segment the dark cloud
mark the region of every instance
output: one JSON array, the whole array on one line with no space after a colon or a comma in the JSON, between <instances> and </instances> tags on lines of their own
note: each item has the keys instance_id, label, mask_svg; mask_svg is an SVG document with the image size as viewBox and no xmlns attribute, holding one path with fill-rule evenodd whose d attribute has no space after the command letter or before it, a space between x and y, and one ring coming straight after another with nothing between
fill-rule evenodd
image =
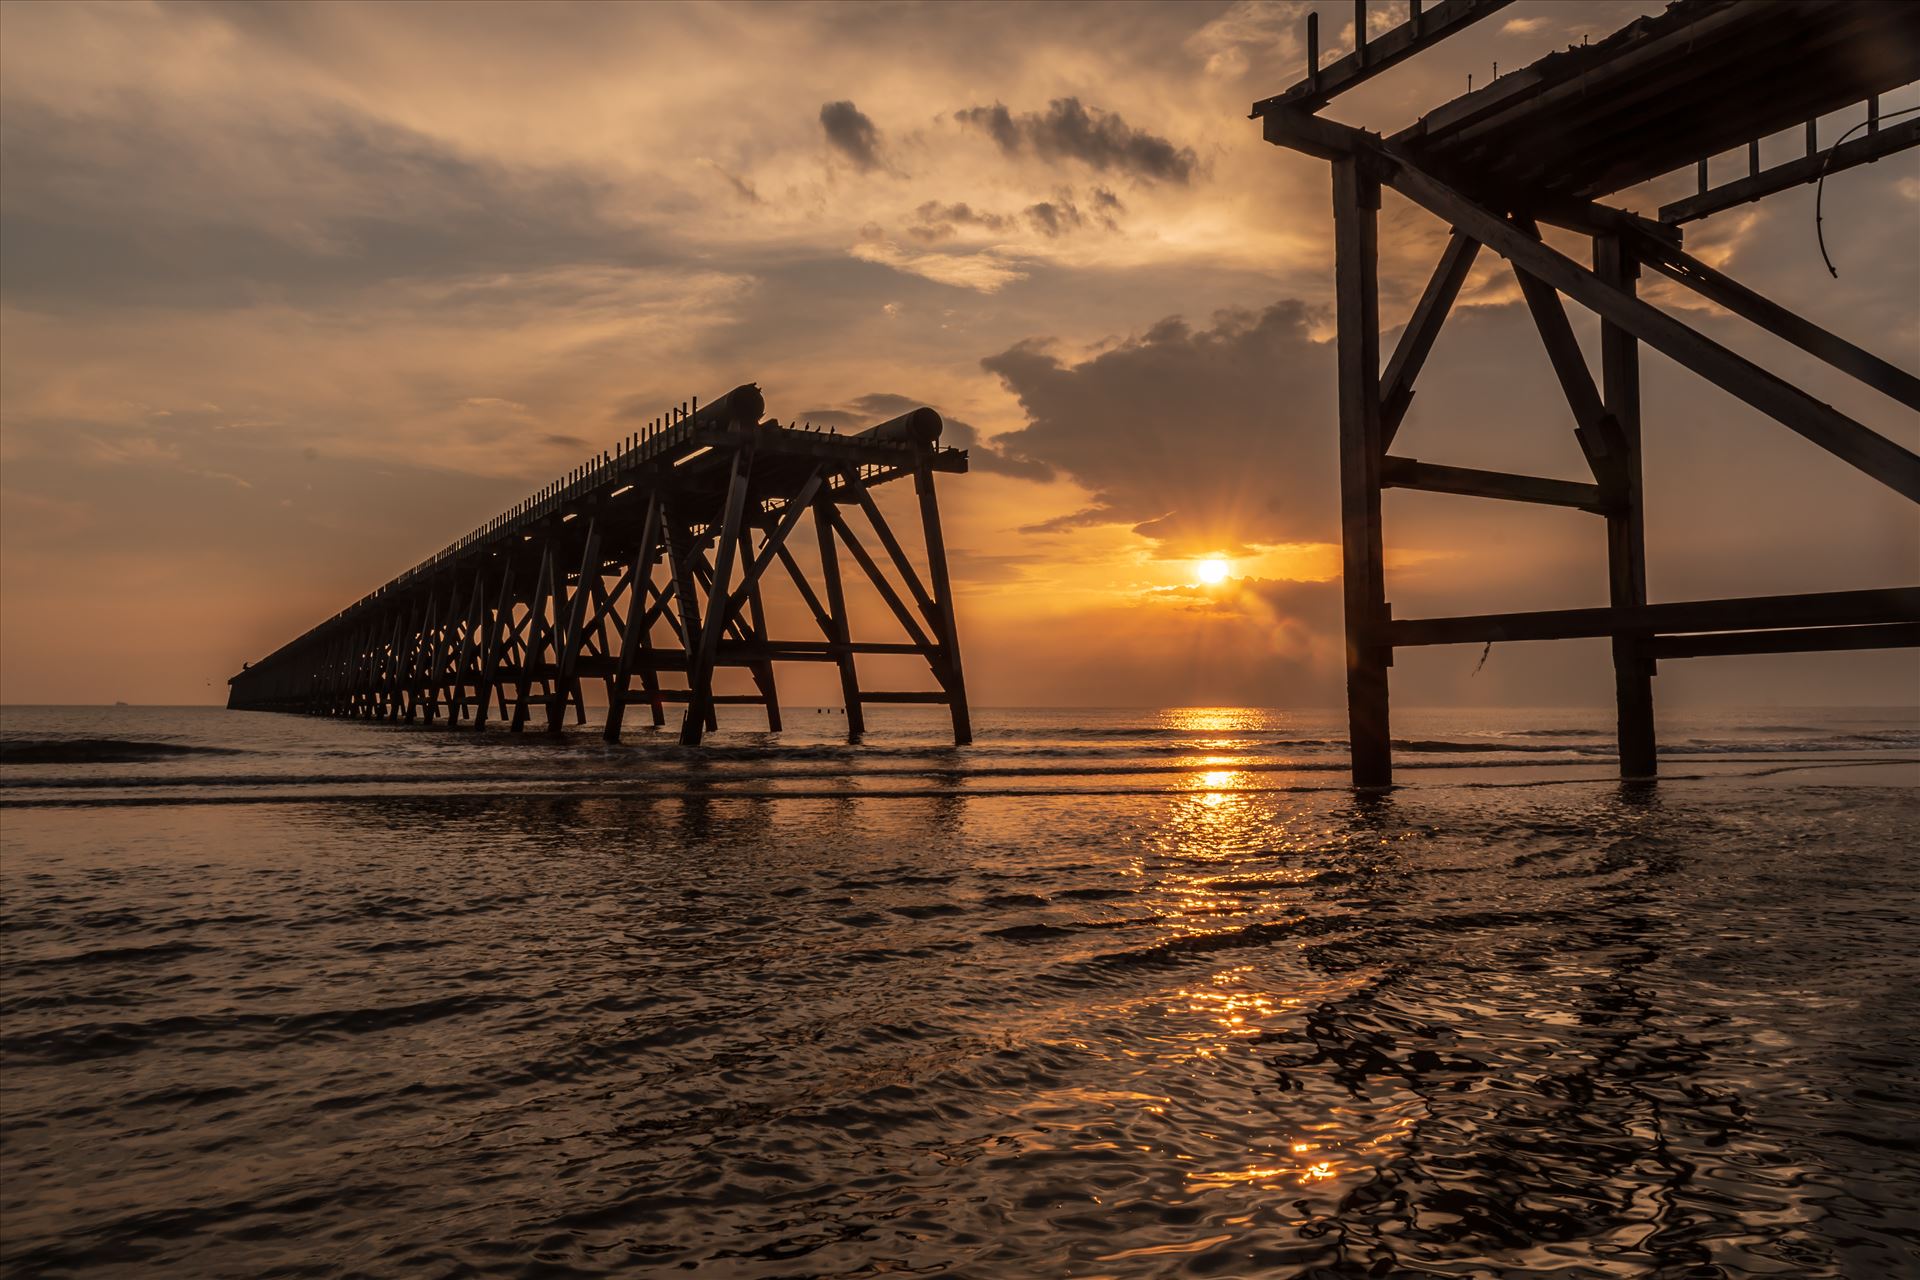
<instances>
[{"instance_id":1,"label":"dark cloud","mask_svg":"<svg viewBox=\"0 0 1920 1280\"><path fill-rule=\"evenodd\" d=\"M958 121L987 133L1008 156L1030 150L1043 159L1076 159L1100 171L1117 171L1141 180L1190 184L1198 168L1198 157L1191 147L1179 147L1166 138L1129 126L1119 114L1085 106L1075 97L1052 100L1046 112L1014 115L1002 104L965 109L955 113Z\"/></svg>"},{"instance_id":2,"label":"dark cloud","mask_svg":"<svg viewBox=\"0 0 1920 1280\"><path fill-rule=\"evenodd\" d=\"M577 264L640 266L665 262L661 247L619 220L611 188L602 179L567 170L531 171L467 156L424 135L342 109L297 125L223 121L218 152L203 145L210 123L166 108L126 109L111 115L69 115L10 100L0 118L0 149L8 178L0 188L0 270L9 300L38 307L159 303L170 307L212 307L339 298L394 281L498 276Z\"/></svg>"},{"instance_id":3,"label":"dark cloud","mask_svg":"<svg viewBox=\"0 0 1920 1280\"><path fill-rule=\"evenodd\" d=\"M1111 523L1130 524L1174 555L1236 550L1249 544L1331 540L1336 534L1331 344L1312 338L1306 305L1287 300L1259 312L1234 310L1217 313L1210 328L1195 330L1176 316L1077 365L1064 365L1043 342L1023 342L982 362L1018 396L1030 425L995 438L1006 463L1053 468L1094 493L1093 506L1039 526L1040 532Z\"/></svg>"},{"instance_id":4,"label":"dark cloud","mask_svg":"<svg viewBox=\"0 0 1920 1280\"><path fill-rule=\"evenodd\" d=\"M819 118L829 143L849 159L863 172L884 167L880 155L880 134L873 122L850 101L844 100L822 104Z\"/></svg>"},{"instance_id":5,"label":"dark cloud","mask_svg":"<svg viewBox=\"0 0 1920 1280\"><path fill-rule=\"evenodd\" d=\"M917 225L908 228L907 235L923 242L930 243L952 238L961 228L977 228L991 232L1005 231L1013 225L1013 219L1003 215L975 210L965 202L945 204L935 201L928 201L919 206L916 212Z\"/></svg>"}]
</instances>

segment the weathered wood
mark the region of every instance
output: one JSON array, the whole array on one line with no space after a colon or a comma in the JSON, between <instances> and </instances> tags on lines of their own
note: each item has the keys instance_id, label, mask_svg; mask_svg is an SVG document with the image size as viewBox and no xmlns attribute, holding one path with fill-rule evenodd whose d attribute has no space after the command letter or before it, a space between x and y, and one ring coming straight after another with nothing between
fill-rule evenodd
<instances>
[{"instance_id":1,"label":"weathered wood","mask_svg":"<svg viewBox=\"0 0 1920 1280\"><path fill-rule=\"evenodd\" d=\"M915 484L922 517L922 527L937 618L933 620L940 642L937 662L931 664L945 692L950 711L956 745L968 745L973 739L958 636L957 611L950 576L932 469L922 467L916 473Z\"/></svg>"},{"instance_id":2,"label":"weathered wood","mask_svg":"<svg viewBox=\"0 0 1920 1280\"><path fill-rule=\"evenodd\" d=\"M1387 627L1387 639L1396 647L1442 644L1470 644L1701 632L1860 625L1920 621L1920 587L1737 598L1613 607L1517 612L1456 617L1392 620Z\"/></svg>"},{"instance_id":3,"label":"weathered wood","mask_svg":"<svg viewBox=\"0 0 1920 1280\"><path fill-rule=\"evenodd\" d=\"M1323 67L1310 67L1308 75L1284 93L1254 103L1250 117L1260 117L1281 106L1307 111L1317 110L1333 98L1506 6L1512 0L1445 0L1422 12L1416 0L1409 20L1374 38L1366 38L1363 17L1356 20L1360 42L1355 51Z\"/></svg>"},{"instance_id":4,"label":"weathered wood","mask_svg":"<svg viewBox=\"0 0 1920 1280\"><path fill-rule=\"evenodd\" d=\"M1354 785L1373 788L1392 784L1387 669L1391 654L1382 630L1387 620L1380 507L1382 446L1377 298L1377 218L1379 187L1354 158L1342 158L1333 164L1340 477L1348 712Z\"/></svg>"},{"instance_id":5,"label":"weathered wood","mask_svg":"<svg viewBox=\"0 0 1920 1280\"><path fill-rule=\"evenodd\" d=\"M750 479L752 454L744 449L734 453L720 534L716 546L710 607L699 636L698 647L693 650L688 682L691 694L679 737L683 746L699 745L706 719L714 705L711 683L717 646L729 620L729 583L741 530Z\"/></svg>"},{"instance_id":6,"label":"weathered wood","mask_svg":"<svg viewBox=\"0 0 1920 1280\"><path fill-rule=\"evenodd\" d=\"M1520 270L1589 307L1601 317L1904 496L1920 502L1920 456L1887 439L1648 304L1624 292L1409 163L1400 160L1390 166L1392 186L1401 193L1508 258Z\"/></svg>"},{"instance_id":7,"label":"weathered wood","mask_svg":"<svg viewBox=\"0 0 1920 1280\"><path fill-rule=\"evenodd\" d=\"M1677 659L1744 655L1842 651L1920 647L1920 622L1895 623L1852 626L1796 628L1749 632L1726 632L1656 637L1644 643L1650 657L1657 659Z\"/></svg>"},{"instance_id":8,"label":"weathered wood","mask_svg":"<svg viewBox=\"0 0 1920 1280\"><path fill-rule=\"evenodd\" d=\"M627 615L621 639L617 671L610 684L609 706L603 728L603 739L610 743L619 742L626 704L630 699L630 685L641 649L649 645L647 588L650 584L656 556L655 547L660 535L662 513L660 497L656 493L649 496L640 536L635 545L631 566ZM656 679L648 684L647 691L656 726L663 723Z\"/></svg>"},{"instance_id":9,"label":"weathered wood","mask_svg":"<svg viewBox=\"0 0 1920 1280\"><path fill-rule=\"evenodd\" d=\"M1843 171L1920 145L1920 120L1908 120L1889 127L1868 132L1826 150L1796 158L1668 204L1658 210L1659 221L1672 225L1681 225Z\"/></svg>"},{"instance_id":10,"label":"weathered wood","mask_svg":"<svg viewBox=\"0 0 1920 1280\"><path fill-rule=\"evenodd\" d=\"M1625 445L1619 424L1609 415L1557 292L1518 267L1514 271L1524 299L1576 423L1575 435L1592 473L1609 497L1617 495L1624 486L1623 456ZM1524 225L1522 229L1537 238L1537 229Z\"/></svg>"},{"instance_id":11,"label":"weathered wood","mask_svg":"<svg viewBox=\"0 0 1920 1280\"><path fill-rule=\"evenodd\" d=\"M825 600L828 641L836 646L847 646L849 638L847 609L838 563L834 508L829 495L822 494L814 502L814 513ZM858 740L864 730L856 665L851 651L840 647L836 653L844 707L850 740Z\"/></svg>"},{"instance_id":12,"label":"weathered wood","mask_svg":"<svg viewBox=\"0 0 1920 1280\"><path fill-rule=\"evenodd\" d=\"M1598 485L1585 483L1426 463L1414 459L1389 455L1382 463L1382 487L1446 493L1572 508L1605 515L1609 505Z\"/></svg>"},{"instance_id":13,"label":"weathered wood","mask_svg":"<svg viewBox=\"0 0 1920 1280\"><path fill-rule=\"evenodd\" d=\"M1478 243L1455 230L1451 235L1426 287L1398 341L1381 380L1380 403L1382 449L1390 447L1415 393L1415 382L1472 267L1480 247Z\"/></svg>"},{"instance_id":14,"label":"weathered wood","mask_svg":"<svg viewBox=\"0 0 1920 1280\"><path fill-rule=\"evenodd\" d=\"M1640 384L1638 346L1633 336L1612 323L1602 322L1601 357L1604 403L1613 428L1610 438L1617 453L1611 463L1616 481L1608 512L1609 602L1615 608L1644 606L1647 597L1641 451ZM1616 635L1611 641L1616 693L1617 746L1622 776L1631 779L1653 778L1658 771L1652 683L1656 667L1641 637ZM1636 261L1619 236L1598 237L1593 245L1595 273L1622 292L1633 293L1638 273Z\"/></svg>"},{"instance_id":15,"label":"weathered wood","mask_svg":"<svg viewBox=\"0 0 1920 1280\"><path fill-rule=\"evenodd\" d=\"M1640 259L1698 294L1916 411L1920 411L1920 378L1827 331L1684 252L1657 242L1640 246Z\"/></svg>"}]
</instances>

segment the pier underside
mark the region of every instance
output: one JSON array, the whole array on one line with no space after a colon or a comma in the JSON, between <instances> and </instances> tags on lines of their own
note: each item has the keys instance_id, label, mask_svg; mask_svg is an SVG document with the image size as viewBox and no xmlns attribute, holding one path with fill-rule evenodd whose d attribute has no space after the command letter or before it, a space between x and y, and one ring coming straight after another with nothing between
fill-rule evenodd
<instances>
[{"instance_id":1,"label":"pier underside","mask_svg":"<svg viewBox=\"0 0 1920 1280\"><path fill-rule=\"evenodd\" d=\"M924 408L858 435L837 435L764 420L761 393L748 385L695 412L669 415L232 678L229 707L480 728L495 717L513 731L587 722L587 687L604 687L604 737L616 742L632 706L663 726L668 703L682 705L680 740L692 746L718 724L718 704L759 705L772 731L782 726L776 671L785 662L836 666L851 738L863 733L865 707L885 702L946 705L959 743L971 733L934 476L966 471L965 451L939 448L940 417ZM874 497L876 488L910 478L917 498L918 564ZM931 679L919 689L872 689L861 682L862 658L921 659ZM847 589L870 590L894 623L883 638L856 638ZM812 622L801 637L779 638L769 601L784 590ZM716 692L715 675L728 667L745 672L752 692Z\"/></svg>"},{"instance_id":2,"label":"pier underside","mask_svg":"<svg viewBox=\"0 0 1920 1280\"><path fill-rule=\"evenodd\" d=\"M1322 67L1315 18L1308 18L1308 76L1287 92L1254 105L1267 141L1332 162L1348 699L1354 782L1365 787L1391 784L1388 675L1396 647L1604 636L1612 642L1622 776L1637 779L1657 774L1652 681L1661 660L1721 655L1920 646L1920 587L1649 604L1642 498L1640 347L1652 348L1913 502L1920 503L1920 457L1638 297L1636 281L1647 268L1859 381L1911 413L1920 414L1920 378L1758 294L1682 249L1683 224L1920 143L1920 119L1882 123L1878 96L1920 79L1920 6L1853 0L1683 0L1596 43L1553 54L1438 108L1389 138L1316 115L1330 99L1503 7L1507 0L1414 1L1406 23L1368 39L1364 2L1354 6L1361 47ZM1389 452L1441 328L1482 247L1507 260L1567 402L1591 477L1579 482L1428 463ZM1394 619L1385 588L1381 492L1394 487L1568 507L1604 521L1610 602L1605 607L1428 619ZM1449 240L1391 355L1382 366L1377 281L1377 213L1387 187L1448 225ZM1699 190L1647 217L1594 199L1692 166ZM1569 298L1600 318L1598 375L1578 344L1565 304ZM1804 155L1763 168L1760 141L1787 128L1804 137ZM1581 263L1542 241L1542 223L1590 238L1590 259ZM1823 141L1819 118L1852 107L1865 109L1853 133ZM1744 146L1747 173L1714 186L1708 161Z\"/></svg>"}]
</instances>

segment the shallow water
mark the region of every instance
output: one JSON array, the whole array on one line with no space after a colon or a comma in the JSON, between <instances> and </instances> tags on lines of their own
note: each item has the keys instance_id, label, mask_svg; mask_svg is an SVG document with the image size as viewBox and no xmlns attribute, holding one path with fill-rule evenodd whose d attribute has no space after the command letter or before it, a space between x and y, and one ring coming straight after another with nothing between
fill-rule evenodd
<instances>
[{"instance_id":1,"label":"shallow water","mask_svg":"<svg viewBox=\"0 0 1920 1280\"><path fill-rule=\"evenodd\" d=\"M1330 717L1260 712L981 713L981 745L953 752L933 718L902 712L851 753L804 712L783 748L744 734L691 754L649 740L616 749L216 712L7 710L0 718L0 859L6 968L0 990L0 1237L12 1273L186 1275L940 1275L1889 1276L1911 1274L1920 1240L1920 990L1917 727L1909 712L1772 712L1668 726L1667 781L1650 790L1611 783L1603 720L1569 713L1404 715L1403 789L1371 800L1339 788L1339 729Z\"/></svg>"}]
</instances>

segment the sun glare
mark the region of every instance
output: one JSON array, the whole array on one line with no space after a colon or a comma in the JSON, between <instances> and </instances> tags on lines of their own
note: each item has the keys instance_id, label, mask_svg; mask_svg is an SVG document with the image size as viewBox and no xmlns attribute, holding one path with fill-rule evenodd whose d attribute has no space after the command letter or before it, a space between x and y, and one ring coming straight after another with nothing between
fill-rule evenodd
<instances>
[{"instance_id":1,"label":"sun glare","mask_svg":"<svg viewBox=\"0 0 1920 1280\"><path fill-rule=\"evenodd\" d=\"M1215 558L1198 561L1195 571L1198 581L1209 585L1222 583L1228 578L1230 571L1229 563L1222 559Z\"/></svg>"}]
</instances>

